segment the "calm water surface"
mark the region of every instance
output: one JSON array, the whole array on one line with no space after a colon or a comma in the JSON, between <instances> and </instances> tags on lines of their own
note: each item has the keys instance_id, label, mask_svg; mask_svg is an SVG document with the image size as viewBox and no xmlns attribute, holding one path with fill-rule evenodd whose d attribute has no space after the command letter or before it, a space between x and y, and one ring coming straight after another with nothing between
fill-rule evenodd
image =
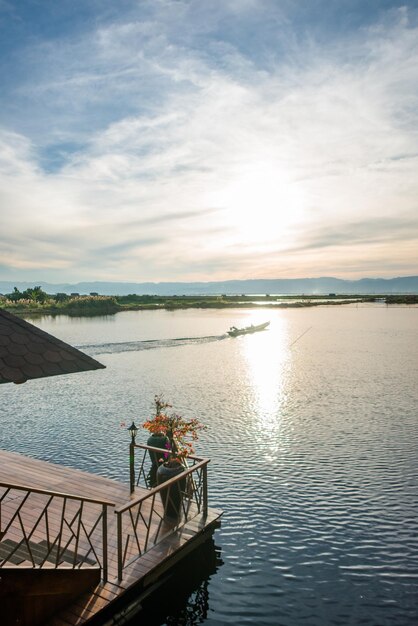
<instances>
[{"instance_id":1,"label":"calm water surface","mask_svg":"<svg viewBox=\"0 0 418 626\"><path fill-rule=\"evenodd\" d=\"M159 624L254 624L258 626L320 626L325 625L416 626L418 622L418 356L418 308L355 305L284 310L205 310L128 312L101 318L47 317L31 320L41 328L84 350L107 366L105 370L29 382L22 386L2 385L0 447L127 481L127 435L120 422L143 421L151 414L154 394L160 393L187 417L198 417L209 426L199 441L198 452L211 458L209 477L210 504L225 510L221 529L214 535L224 563L184 600L183 618L159 617ZM227 328L271 320L269 331L233 339L224 335Z\"/></svg>"}]
</instances>

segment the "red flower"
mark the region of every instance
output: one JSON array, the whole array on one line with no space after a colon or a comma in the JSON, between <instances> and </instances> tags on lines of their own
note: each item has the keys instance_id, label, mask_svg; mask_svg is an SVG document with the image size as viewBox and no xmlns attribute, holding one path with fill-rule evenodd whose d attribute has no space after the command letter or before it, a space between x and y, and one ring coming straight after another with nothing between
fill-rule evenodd
<instances>
[{"instance_id":1,"label":"red flower","mask_svg":"<svg viewBox=\"0 0 418 626\"><path fill-rule=\"evenodd\" d=\"M195 442L198 438L198 431L207 428L195 418L191 419L186 419L176 413L168 414L162 411L172 406L161 399L158 395L154 399L156 409L156 413L154 417L149 419L143 423L143 427L152 434L161 433L170 439L167 447L172 453L171 460L176 460L183 462L189 456L194 453L194 448L189 439ZM164 456L170 455L165 452Z\"/></svg>"}]
</instances>

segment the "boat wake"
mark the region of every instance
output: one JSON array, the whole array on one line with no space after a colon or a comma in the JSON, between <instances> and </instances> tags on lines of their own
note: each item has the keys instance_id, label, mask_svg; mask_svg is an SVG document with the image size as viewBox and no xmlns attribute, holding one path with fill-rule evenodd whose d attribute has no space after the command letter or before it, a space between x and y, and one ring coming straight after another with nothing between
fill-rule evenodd
<instances>
[{"instance_id":1,"label":"boat wake","mask_svg":"<svg viewBox=\"0 0 418 626\"><path fill-rule=\"evenodd\" d=\"M203 344L222 340L228 337L227 334L214 336L177 338L173 339L149 340L107 343L79 345L78 348L91 356L95 356L101 354L113 354L126 352L178 347L186 345Z\"/></svg>"}]
</instances>

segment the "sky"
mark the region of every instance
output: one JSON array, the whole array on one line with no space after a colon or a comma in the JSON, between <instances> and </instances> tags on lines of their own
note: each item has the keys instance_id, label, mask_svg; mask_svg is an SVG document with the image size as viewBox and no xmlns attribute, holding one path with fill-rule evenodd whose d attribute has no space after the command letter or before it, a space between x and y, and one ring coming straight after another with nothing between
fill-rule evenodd
<instances>
[{"instance_id":1,"label":"sky","mask_svg":"<svg viewBox=\"0 0 418 626\"><path fill-rule=\"evenodd\" d=\"M0 279L46 281L204 281L236 279L336 276L343 279L418 275L418 1L357 0L58 0L0 0Z\"/></svg>"}]
</instances>

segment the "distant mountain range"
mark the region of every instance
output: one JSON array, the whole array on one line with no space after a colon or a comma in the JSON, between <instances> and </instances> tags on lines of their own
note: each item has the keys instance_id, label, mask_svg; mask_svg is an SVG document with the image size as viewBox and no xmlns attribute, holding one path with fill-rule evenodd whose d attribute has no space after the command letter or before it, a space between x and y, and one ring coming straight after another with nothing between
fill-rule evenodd
<instances>
[{"instance_id":1,"label":"distant mountain range","mask_svg":"<svg viewBox=\"0 0 418 626\"><path fill-rule=\"evenodd\" d=\"M165 282L153 283L103 282L97 281L89 282L53 284L42 281L26 281L22 282L0 281L0 293L11 293L16 286L21 291L38 284L46 292L52 294L61 292L69 294L74 293L84 294L97 293L104 295L126 295L130 294L147 295L189 295L212 295L267 294L310 295L334 293L338 294L418 294L418 276L409 276L389 279L376 278L378 279L367 278L351 281L331 277L288 279L265 279L237 280L206 282Z\"/></svg>"}]
</instances>

